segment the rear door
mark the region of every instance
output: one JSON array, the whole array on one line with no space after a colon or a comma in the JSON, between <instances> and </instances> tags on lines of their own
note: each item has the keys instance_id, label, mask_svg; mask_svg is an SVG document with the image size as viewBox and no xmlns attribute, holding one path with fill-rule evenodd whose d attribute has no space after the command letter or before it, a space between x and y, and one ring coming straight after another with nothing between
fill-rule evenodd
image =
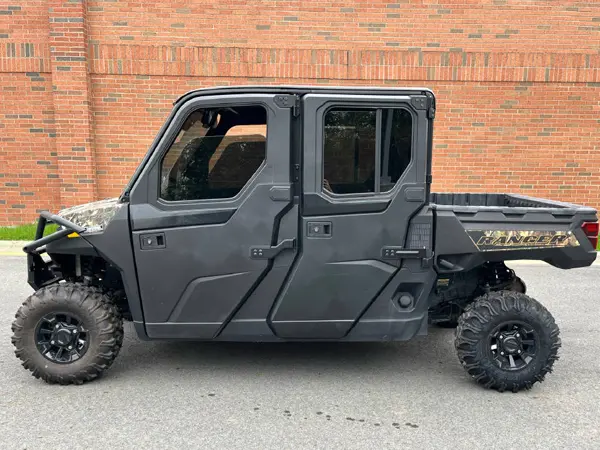
<instances>
[{"instance_id":1,"label":"rear door","mask_svg":"<svg viewBox=\"0 0 600 450\"><path fill-rule=\"evenodd\" d=\"M411 218L425 205L428 188L428 147L429 123L427 115L428 98L422 93L398 96L309 94L303 98L304 130L303 173L303 196L300 231L302 251L272 311L270 323L278 336L290 338L340 338L346 335L402 264L396 252L424 246L423 242L405 242Z\"/></svg>"},{"instance_id":2,"label":"rear door","mask_svg":"<svg viewBox=\"0 0 600 450\"><path fill-rule=\"evenodd\" d=\"M208 96L190 100L179 109L132 192L130 210L134 249L147 334L155 338L212 338L218 334L250 295L258 288L280 256L287 255L284 273L289 268L295 251L297 234L297 208L293 209L290 176L290 132L292 113L282 95L249 94ZM280 229L280 223L289 214L296 214L292 219L286 218L287 227ZM274 302L277 289L269 302Z\"/></svg>"}]
</instances>

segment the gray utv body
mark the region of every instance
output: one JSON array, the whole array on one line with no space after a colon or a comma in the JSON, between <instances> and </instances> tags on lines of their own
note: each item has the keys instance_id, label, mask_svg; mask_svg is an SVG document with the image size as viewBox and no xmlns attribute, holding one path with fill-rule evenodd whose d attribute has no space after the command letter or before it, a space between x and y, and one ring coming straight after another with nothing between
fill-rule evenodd
<instances>
[{"instance_id":1,"label":"gray utv body","mask_svg":"<svg viewBox=\"0 0 600 450\"><path fill-rule=\"evenodd\" d=\"M121 197L68 209L56 214L42 213L35 241L27 245L29 283L35 290L66 279L92 283L117 294L119 307L125 317L133 321L137 334L144 339L181 339L247 341L320 340L375 341L405 340L427 332L428 323L448 320L452 305L462 299L505 288L515 277L503 262L518 259L541 260L563 269L590 266L597 256L587 224L598 222L594 208L509 194L430 193L435 96L429 89L394 89L307 87L242 87L199 89L180 98ZM220 108L223 122L230 119L229 109L257 106L265 109L267 131L264 159L239 192L227 197L177 201L161 198L161 162L192 111ZM369 192L335 194L324 185L324 119L329 110L372 110L376 122L374 180L388 176L385 159L390 147L385 118L387 109L401 110L411 123L407 165L392 186L384 191L382 180ZM61 226L53 235L42 237L47 220ZM333 127L346 137L347 129ZM250 113L245 123L254 123Z\"/></svg>"}]
</instances>

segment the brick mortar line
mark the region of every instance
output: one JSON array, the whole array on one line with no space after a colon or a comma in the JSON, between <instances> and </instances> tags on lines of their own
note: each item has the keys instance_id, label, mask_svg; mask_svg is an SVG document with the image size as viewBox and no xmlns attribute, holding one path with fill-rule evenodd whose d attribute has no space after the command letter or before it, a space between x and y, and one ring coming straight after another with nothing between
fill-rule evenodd
<instances>
[{"instance_id":1,"label":"brick mortar line","mask_svg":"<svg viewBox=\"0 0 600 450\"><path fill-rule=\"evenodd\" d=\"M44 71L24 70L12 70L8 71L0 70L0 73L9 74L16 74L31 73L35 73L41 75L51 75L52 72L48 71Z\"/></svg>"},{"instance_id":2,"label":"brick mortar line","mask_svg":"<svg viewBox=\"0 0 600 450\"><path fill-rule=\"evenodd\" d=\"M571 85L588 85L591 83L600 85L600 82L580 81L538 81L508 80L465 79L457 80L438 78L431 79L419 78L387 78L383 79L365 78L334 77L330 76L325 77L307 76L262 76L256 75L252 76L244 75L177 75L165 74L143 73L121 73L99 72L90 72L90 75L122 77L130 77L145 76L150 77L173 78L210 79L243 79L247 80L260 79L270 79L275 80L286 79L290 80L299 79L313 79L317 80L321 79L347 81L373 81L390 82L388 81L400 82L404 81L412 83L423 82L472 83L501 83L510 84L531 83L535 85L556 85L560 84Z\"/></svg>"},{"instance_id":3,"label":"brick mortar line","mask_svg":"<svg viewBox=\"0 0 600 450\"><path fill-rule=\"evenodd\" d=\"M547 69L552 71L561 70L600 71L600 67L596 68L574 67L554 67L527 65L518 65L510 66L504 65L490 66L448 65L431 64L429 65L414 65L398 63L389 63L385 64L377 63L359 62L350 64L342 63L322 63L284 61L280 62L214 61L208 61L207 64L238 65L254 65L267 66L271 65L306 66L341 67L401 67L411 69L426 69L435 68L450 69L454 68L461 69L476 69L505 70L528 69L545 70ZM90 62L113 61L121 61L147 63L167 63L171 64L194 63L205 63L203 59L185 60L138 59L116 58L94 58L89 60Z\"/></svg>"},{"instance_id":4,"label":"brick mortar line","mask_svg":"<svg viewBox=\"0 0 600 450\"><path fill-rule=\"evenodd\" d=\"M408 69L429 69L433 68L450 69L454 68L459 69L472 69L505 70L528 69L544 70L548 69L552 71L561 70L600 71L600 68L564 67L557 67L551 68L543 66L469 66L449 65L445 66L441 65L404 65L400 63L396 64L374 64L364 63L350 64L338 63L334 64L324 63L298 62L249 62L237 61L229 62L211 61L210 64L222 64L233 65L237 64L248 65L273 66L277 65L296 66L348 67L379 67L383 68L394 67L400 67ZM178 60L174 61L155 59L132 59L110 58L104 58L102 59L90 59L89 62L114 61L128 61L150 63L167 63L171 64L192 63L204 63L202 59L192 60ZM50 74L53 72L46 70L41 71L27 70L0 70L0 73L29 73L33 72L41 74ZM111 73L108 71L104 72L91 70L89 73ZM181 76L190 76L183 73Z\"/></svg>"},{"instance_id":5,"label":"brick mortar line","mask_svg":"<svg viewBox=\"0 0 600 450\"><path fill-rule=\"evenodd\" d=\"M154 73L147 71L142 71L122 73L92 70L88 72L89 75L100 76L109 76L120 77L127 76L132 77L141 76L175 78L206 79L228 79L241 78L250 80L255 79L316 79L338 80L345 81L379 81L384 82L388 81L429 82L470 83L529 83L541 85L555 85L559 84L576 85L598 85L600 88L600 69L596 69L599 73L598 77L599 81L589 81L567 80L568 79L546 81L544 80L525 80L519 77L514 77L501 80L497 79L486 79L485 77L471 76L454 79L447 77L434 76L433 78L413 77L349 77L325 75L318 76L309 74L305 75L255 75L233 74L229 75L209 74L181 74L175 75L167 73ZM34 72L29 70L15 71L4 71L0 70L0 74L22 74ZM35 72L41 75L51 76L52 72ZM429 66L427 67L416 67L416 69L425 69L437 66ZM398 67L396 66L370 66L373 67Z\"/></svg>"},{"instance_id":6,"label":"brick mortar line","mask_svg":"<svg viewBox=\"0 0 600 450\"><path fill-rule=\"evenodd\" d=\"M288 79L292 80L297 79L322 79L348 81L364 81L373 80L373 78L365 78L335 77L329 76L325 77L311 76L266 76L254 75L250 76L246 75L188 75L184 74L176 75L164 73L162 74L143 72L139 73L112 73L108 71L88 71L89 75L98 76L125 77L133 77L142 76L168 78L212 79L239 79L241 78L249 80L256 79ZM600 88L600 81L596 82L592 81L568 81L564 80L554 81L543 81L539 80L529 81L524 81L521 79L497 80L489 79L465 79L455 80L444 78L435 78L431 79L421 78L386 78L373 81L408 81L412 83L419 82L438 82L461 83L510 83L514 84L525 83L530 83L542 85L556 85L560 84L571 85L581 85L598 84ZM16 71L4 71L0 70L0 74L15 74L32 73L28 70ZM51 76L52 72L34 72L43 75ZM388 67L386 66L377 66L380 67Z\"/></svg>"},{"instance_id":7,"label":"brick mortar line","mask_svg":"<svg viewBox=\"0 0 600 450\"><path fill-rule=\"evenodd\" d=\"M514 67L576 68L591 69L600 67L585 67L595 59L600 59L597 52L589 51L578 53L568 51L562 52L538 52L483 50L444 50L424 48L412 49L370 48L305 48L291 47L287 48L275 47L207 46L192 46L137 44L126 45L122 44L104 44L88 43L87 59L119 59L115 58L94 56L102 52L109 51L121 53L125 56L132 54L132 49L138 52L156 52L158 58L143 58L147 60L173 62L173 53L186 54L198 52L233 52L227 56L232 59L236 59L236 53L274 53L278 55L289 53L298 53L342 56L346 58L372 57L409 55L426 59L434 57L448 57L473 58L484 64L472 66L470 62L459 62L463 67L486 67L485 60L502 58L513 61L523 58L530 60L534 59L548 62L542 66L516 66ZM8 56L4 49L0 46L0 58L10 60L40 60L49 61L53 58L51 53L32 56L26 56L18 55ZM562 66L552 61L556 59L568 59L576 65ZM496 64L488 67L507 67ZM164 54L166 58L160 58L160 54ZM175 61L185 61L180 58Z\"/></svg>"}]
</instances>

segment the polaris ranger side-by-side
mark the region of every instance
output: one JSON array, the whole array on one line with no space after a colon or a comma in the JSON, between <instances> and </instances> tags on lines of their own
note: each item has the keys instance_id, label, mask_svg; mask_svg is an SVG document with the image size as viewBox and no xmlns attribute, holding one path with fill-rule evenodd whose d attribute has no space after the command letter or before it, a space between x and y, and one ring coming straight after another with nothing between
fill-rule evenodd
<instances>
[{"instance_id":1,"label":"polaris ranger side-by-side","mask_svg":"<svg viewBox=\"0 0 600 450\"><path fill-rule=\"evenodd\" d=\"M94 379L112 364L123 342L123 319L132 321L139 338L238 341L399 341L426 334L429 324L456 327L456 348L461 364L478 383L501 391L527 389L550 372L560 346L559 331L552 316L541 304L526 295L526 285L504 261L533 258L563 269L590 266L597 256L598 220L594 208L509 194L438 194L430 192L435 98L429 89L399 89L247 86L195 90L181 97L120 197L40 215L35 240L24 247L28 260L28 282L36 290L18 310L13 326L16 354L33 375L51 383L77 384ZM46 222L59 224L58 231L44 237Z\"/></svg>"}]
</instances>

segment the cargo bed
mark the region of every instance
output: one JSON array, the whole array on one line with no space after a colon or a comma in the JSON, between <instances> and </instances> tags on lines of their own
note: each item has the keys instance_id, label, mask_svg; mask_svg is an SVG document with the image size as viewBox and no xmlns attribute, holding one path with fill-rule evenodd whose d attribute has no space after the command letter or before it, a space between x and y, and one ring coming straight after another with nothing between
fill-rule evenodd
<instances>
[{"instance_id":1,"label":"cargo bed","mask_svg":"<svg viewBox=\"0 0 600 450\"><path fill-rule=\"evenodd\" d=\"M565 214L571 214L585 212L593 214L597 213L594 209L574 204L532 197L513 194L471 193L432 193L430 199L431 203L438 209L446 209L443 207L450 207L454 210L458 210L457 206L470 208L475 207L490 207L496 209L508 209L512 211L515 208L538 208L558 210Z\"/></svg>"},{"instance_id":2,"label":"cargo bed","mask_svg":"<svg viewBox=\"0 0 600 450\"><path fill-rule=\"evenodd\" d=\"M586 232L585 224L598 222L596 209L567 203L512 194L460 193L431 193L430 206L435 216L435 251L437 268L442 272L462 271L479 265L486 261L503 261L521 259L543 260L554 266L562 268L584 267L590 265L596 258L593 236Z\"/></svg>"}]
</instances>

